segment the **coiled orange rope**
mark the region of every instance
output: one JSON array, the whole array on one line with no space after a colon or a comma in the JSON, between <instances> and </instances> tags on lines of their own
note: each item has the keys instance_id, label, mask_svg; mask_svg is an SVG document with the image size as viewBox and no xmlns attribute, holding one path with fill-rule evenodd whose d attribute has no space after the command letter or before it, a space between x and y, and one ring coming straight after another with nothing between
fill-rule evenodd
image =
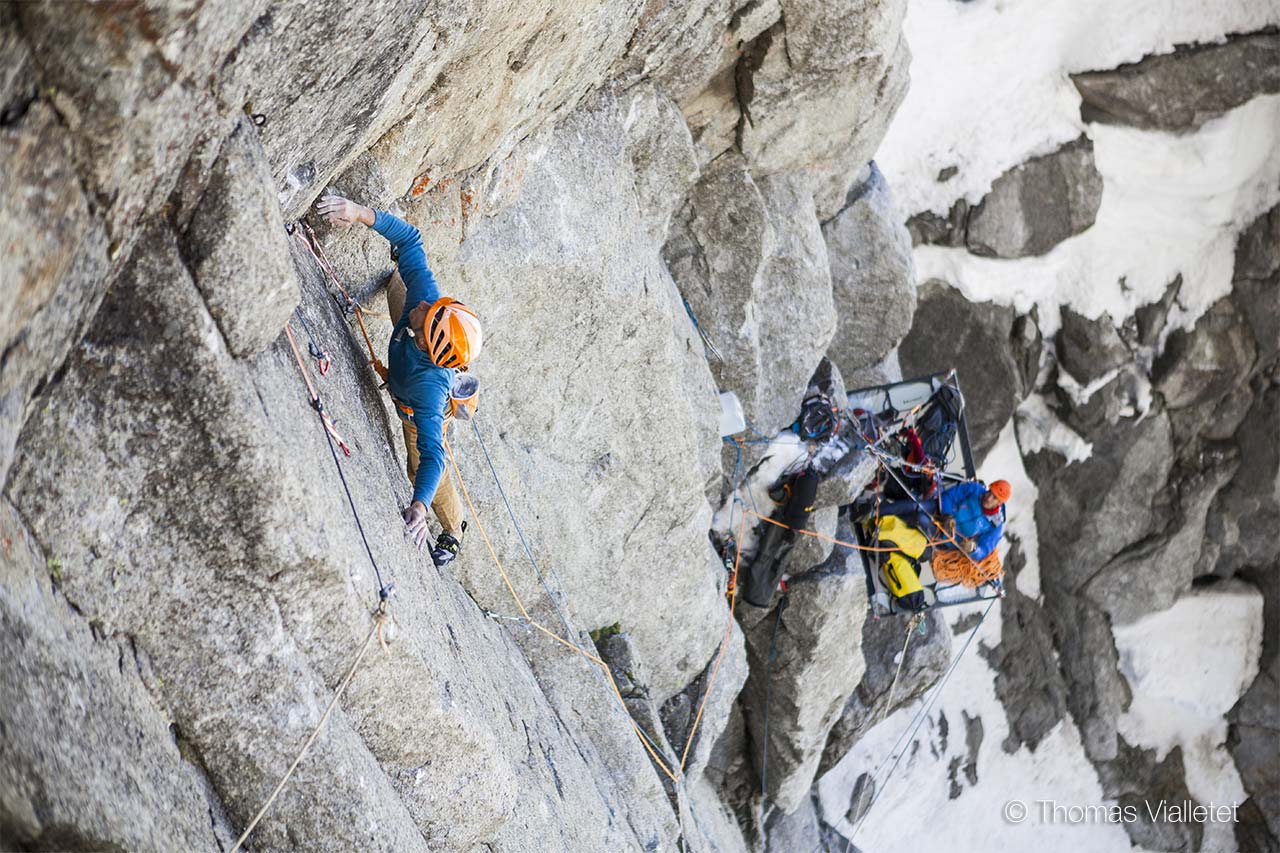
<instances>
[{"instance_id":1,"label":"coiled orange rope","mask_svg":"<svg viewBox=\"0 0 1280 853\"><path fill-rule=\"evenodd\" d=\"M936 549L931 560L931 568L936 579L943 583L958 583L967 588L975 589L984 583L999 579L1003 574L1003 568L997 551L993 551L980 561L976 561L962 551Z\"/></svg>"}]
</instances>

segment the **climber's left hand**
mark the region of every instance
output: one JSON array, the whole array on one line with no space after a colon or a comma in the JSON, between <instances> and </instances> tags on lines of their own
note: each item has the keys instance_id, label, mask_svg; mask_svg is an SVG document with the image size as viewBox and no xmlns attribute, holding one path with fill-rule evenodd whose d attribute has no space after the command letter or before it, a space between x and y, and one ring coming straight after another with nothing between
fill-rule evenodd
<instances>
[{"instance_id":1,"label":"climber's left hand","mask_svg":"<svg viewBox=\"0 0 1280 853\"><path fill-rule=\"evenodd\" d=\"M320 199L316 207L317 211L327 219L329 223L346 228L359 222L372 227L375 213L372 209L359 204L337 195L329 195Z\"/></svg>"},{"instance_id":2,"label":"climber's left hand","mask_svg":"<svg viewBox=\"0 0 1280 853\"><path fill-rule=\"evenodd\" d=\"M427 519L427 507L420 501L415 500L403 512L402 516L405 523L407 532L420 552L424 547L428 536Z\"/></svg>"}]
</instances>

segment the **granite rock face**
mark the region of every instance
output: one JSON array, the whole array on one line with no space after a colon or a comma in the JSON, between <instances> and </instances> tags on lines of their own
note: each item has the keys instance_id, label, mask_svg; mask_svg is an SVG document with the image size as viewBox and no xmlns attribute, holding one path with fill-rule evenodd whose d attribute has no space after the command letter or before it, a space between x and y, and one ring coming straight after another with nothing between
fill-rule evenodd
<instances>
[{"instance_id":1,"label":"granite rock face","mask_svg":"<svg viewBox=\"0 0 1280 853\"><path fill-rule=\"evenodd\" d=\"M855 174L872 156L905 92L910 54L903 39L896 38L907 4L898 0L843 0L835 4L805 0L782 0L780 21L747 46L736 73L737 94L743 117L738 126L738 145L756 169L768 174L806 169L822 178L816 197L821 218L828 218L838 210Z\"/></svg>"},{"instance_id":2,"label":"granite rock face","mask_svg":"<svg viewBox=\"0 0 1280 853\"><path fill-rule=\"evenodd\" d=\"M161 849L177 844L189 850L217 850L230 845L230 829L216 797L207 792L202 769L181 733L148 697L145 680L152 675L150 663L131 637L105 635L84 621L57 587L61 563L53 568L7 499L0 508L0 530L7 545L0 555L4 583L0 609L5 650L0 678L5 686L0 713L9 734L0 747L0 835L5 845L80 848L111 844L123 849ZM129 791L129 796L106 798L107 791Z\"/></svg>"},{"instance_id":3,"label":"granite rock face","mask_svg":"<svg viewBox=\"0 0 1280 853\"><path fill-rule=\"evenodd\" d=\"M745 632L751 669L741 698L751 742L758 745L752 759L758 775L763 774L767 760L767 797L781 812L792 813L805 801L815 780L832 727L837 723L866 666L852 637L860 632L866 613L866 591L860 556L845 549L837 549L824 563L790 580L788 595L781 598L770 614ZM849 542L853 534L846 521L842 521L837 537ZM770 737L764 738L767 714Z\"/></svg>"},{"instance_id":4,"label":"granite rock face","mask_svg":"<svg viewBox=\"0 0 1280 853\"><path fill-rule=\"evenodd\" d=\"M711 360L719 389L736 391L755 430L768 435L794 420L809 380L835 331L835 308L826 249L806 178L754 178L742 157L726 154L711 164L691 192L685 209L678 214L663 253L673 277L692 314L722 357Z\"/></svg>"},{"instance_id":5,"label":"granite rock face","mask_svg":"<svg viewBox=\"0 0 1280 853\"><path fill-rule=\"evenodd\" d=\"M1093 226L1102 199L1103 181L1094 164L1092 145L1086 138L1081 138L1049 154L1029 160L1004 174L995 181L990 192L968 213L965 239L969 250L979 255L1013 258L1044 254L1060 242Z\"/></svg>"},{"instance_id":6,"label":"granite rock face","mask_svg":"<svg viewBox=\"0 0 1280 853\"><path fill-rule=\"evenodd\" d=\"M250 119L242 119L225 142L211 170L209 182L187 230L182 252L194 279L232 354L242 358L255 356L273 342L299 301L297 282L290 259L284 223L274 199L270 169Z\"/></svg>"},{"instance_id":7,"label":"granite rock face","mask_svg":"<svg viewBox=\"0 0 1280 853\"><path fill-rule=\"evenodd\" d=\"M827 356L845 373L850 375L881 361L910 330L916 302L915 274L910 241L883 177L873 163L868 180L852 192L845 207L823 225L836 303L841 306L838 325Z\"/></svg>"}]
</instances>

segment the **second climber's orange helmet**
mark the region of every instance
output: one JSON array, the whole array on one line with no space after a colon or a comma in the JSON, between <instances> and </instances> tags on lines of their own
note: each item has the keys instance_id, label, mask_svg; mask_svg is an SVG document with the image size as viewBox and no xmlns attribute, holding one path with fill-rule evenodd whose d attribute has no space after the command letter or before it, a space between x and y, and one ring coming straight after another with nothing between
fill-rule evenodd
<instances>
[{"instance_id":1,"label":"second climber's orange helmet","mask_svg":"<svg viewBox=\"0 0 1280 853\"><path fill-rule=\"evenodd\" d=\"M450 297L442 297L431 305L424 317L422 335L429 356L437 366L447 368L466 368L479 354L483 338L480 323L474 311L459 301Z\"/></svg>"}]
</instances>

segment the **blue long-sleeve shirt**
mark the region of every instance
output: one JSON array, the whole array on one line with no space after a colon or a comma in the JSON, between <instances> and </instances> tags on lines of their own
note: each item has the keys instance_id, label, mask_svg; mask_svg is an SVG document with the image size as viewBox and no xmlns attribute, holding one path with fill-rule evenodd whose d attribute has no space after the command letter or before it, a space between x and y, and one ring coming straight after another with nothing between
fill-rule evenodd
<instances>
[{"instance_id":1,"label":"blue long-sleeve shirt","mask_svg":"<svg viewBox=\"0 0 1280 853\"><path fill-rule=\"evenodd\" d=\"M943 492L939 501L941 513L954 517L957 537L974 539L977 547L970 553L974 560L981 561L999 545L1005 520L1005 510L1002 505L994 514L986 514L980 502L987 489L982 483L966 482L952 486Z\"/></svg>"},{"instance_id":2,"label":"blue long-sleeve shirt","mask_svg":"<svg viewBox=\"0 0 1280 853\"><path fill-rule=\"evenodd\" d=\"M436 366L427 354L418 348L414 339L404 332L411 310L423 301L430 305L440 297L439 288L429 267L419 230L389 213L377 210L373 228L390 242L397 252L399 272L406 286L406 299L401 317L396 321L388 351L388 387L396 401L413 409L413 421L417 431L416 447L420 457L413 488L413 499L430 505L445 470L443 431L446 408L454 377L454 370Z\"/></svg>"}]
</instances>

